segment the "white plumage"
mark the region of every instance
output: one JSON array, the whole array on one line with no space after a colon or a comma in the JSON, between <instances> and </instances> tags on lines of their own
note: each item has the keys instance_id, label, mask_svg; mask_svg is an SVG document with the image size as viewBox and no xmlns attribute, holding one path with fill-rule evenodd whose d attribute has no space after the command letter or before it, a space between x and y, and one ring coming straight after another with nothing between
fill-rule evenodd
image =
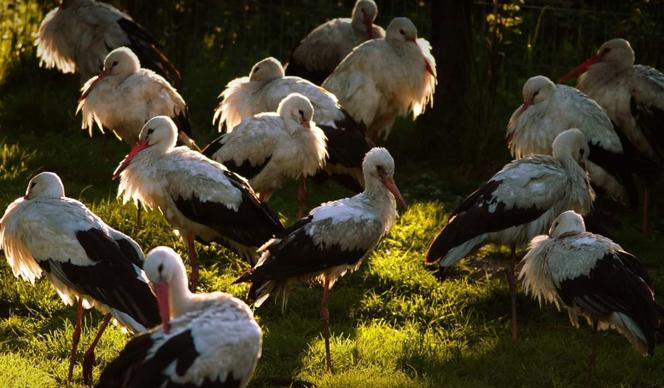
<instances>
[{"instance_id":1,"label":"white plumage","mask_svg":"<svg viewBox=\"0 0 664 388\"><path fill-rule=\"evenodd\" d=\"M157 292L164 325L131 340L114 361L109 364L101 375L98 387L132 387L174 385L247 387L261 354L262 342L262 333L249 308L245 303L229 294L218 292L203 294L194 294L188 290L185 268L181 258L171 248L157 247L148 253L145 265L147 275Z\"/></svg>"},{"instance_id":2,"label":"white plumage","mask_svg":"<svg viewBox=\"0 0 664 388\"><path fill-rule=\"evenodd\" d=\"M412 113L413 119L423 113L428 103L433 104L433 95L436 83L436 63L430 52L430 45L428 41L417 37L417 28L409 19L400 17L392 20L387 29L385 38L370 40L358 46L344 59L324 82L323 87L335 94L341 103L354 119L367 125L369 136L375 140L380 135L387 137L396 117Z\"/></svg>"},{"instance_id":3,"label":"white plumage","mask_svg":"<svg viewBox=\"0 0 664 388\"><path fill-rule=\"evenodd\" d=\"M197 268L195 251L193 242L195 237L204 242L218 242L232 249L242 256L250 259L256 254L254 250L282 229L280 222L267 206L259 202L254 192L245 179L231 172L221 164L185 147L174 147L177 135L175 125L169 117L157 116L146 123L139 137L139 141L116 170L114 177L121 176L118 194L126 204L129 200L139 201L149 208L158 208L188 243L192 262L192 284L197 281Z\"/></svg>"},{"instance_id":4,"label":"white plumage","mask_svg":"<svg viewBox=\"0 0 664 388\"><path fill-rule=\"evenodd\" d=\"M77 318L70 371L71 376L80 329L81 310L93 307L107 314L107 322L111 316L132 332L143 331L159 322L156 301L148 285L142 268L143 254L137 243L122 233L110 227L78 201L65 197L63 184L55 173L43 172L31 179L25 196L10 204L0 222L0 248L4 249L7 260L15 275L33 283L44 274L50 281L65 304L78 305ZM91 373L94 343L86 354L84 365L84 377L88 380ZM97 337L101 335L107 324L103 324Z\"/></svg>"},{"instance_id":5,"label":"white plumage","mask_svg":"<svg viewBox=\"0 0 664 388\"><path fill-rule=\"evenodd\" d=\"M335 68L353 48L369 39L376 39L385 37L385 31L379 26L373 24L378 12L377 4L372 0L358 0L355 4L350 18L339 18L333 19L317 27L306 36L292 52L286 70L287 74L301 77L319 85Z\"/></svg>"},{"instance_id":6,"label":"white plumage","mask_svg":"<svg viewBox=\"0 0 664 388\"><path fill-rule=\"evenodd\" d=\"M141 129L146 122L153 117L161 115L169 116L178 123L179 138L182 143L193 148L197 147L190 137L191 133L186 103L176 90L161 76L150 70L142 68L137 56L128 48L122 47L114 50L105 58L103 73L88 80L83 87L77 110L82 113L82 128L89 130L91 137L94 124L103 132L105 127L111 129L119 139L131 144L136 142Z\"/></svg>"},{"instance_id":7,"label":"white plumage","mask_svg":"<svg viewBox=\"0 0 664 388\"><path fill-rule=\"evenodd\" d=\"M627 194L616 176L616 166L625 166L623 148L619 137L605 111L595 102L574 88L563 85L556 85L546 76L535 76L527 80L523 87L523 95L524 103L512 114L507 127L507 137L508 146L513 157L520 158L532 154L550 154L552 142L558 134L569 128L578 128L585 136L590 146L602 151L604 159L611 158L610 162L602 159L595 164L592 151L587 166L591 180L597 185L605 189L613 197L623 202L627 200ZM613 169L607 167L613 161Z\"/></svg>"},{"instance_id":8,"label":"white plumage","mask_svg":"<svg viewBox=\"0 0 664 388\"><path fill-rule=\"evenodd\" d=\"M60 5L48 13L41 23L35 43L37 47L37 54L41 65L47 68L56 68L64 73L79 73L82 80L87 80L97 74L101 69L106 55L113 49L124 46L131 47L138 55L146 66L158 72L176 86L180 83L180 74L159 49L159 45L149 33L124 13L107 4L90 0L61 0Z\"/></svg>"}]
</instances>

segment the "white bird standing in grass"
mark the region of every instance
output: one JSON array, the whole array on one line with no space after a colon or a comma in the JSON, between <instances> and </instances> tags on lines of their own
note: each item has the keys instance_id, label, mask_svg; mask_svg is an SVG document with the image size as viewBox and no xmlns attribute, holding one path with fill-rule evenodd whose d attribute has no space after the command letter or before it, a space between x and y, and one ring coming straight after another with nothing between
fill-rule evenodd
<instances>
[{"instance_id":1,"label":"white bird standing in grass","mask_svg":"<svg viewBox=\"0 0 664 388\"><path fill-rule=\"evenodd\" d=\"M405 116L411 112L414 119L424 112L427 104L432 103L436 82L436 63L430 52L430 43L424 39L417 37L417 27L407 18L399 17L392 20L387 29L385 38L370 40L358 46L341 62L330 76L323 82L322 86L337 96L341 103L354 119L365 124L370 138L375 141L380 136L387 137L397 116Z\"/></svg>"},{"instance_id":2,"label":"white bird standing in grass","mask_svg":"<svg viewBox=\"0 0 664 388\"><path fill-rule=\"evenodd\" d=\"M405 207L405 203L393 179L394 169L394 160L385 148L375 148L366 154L363 164L366 186L365 191L353 197L326 203L312 210L309 215L287 229L286 233L268 242L260 249L262 255L257 265L239 278L236 282L252 282L248 295L258 307L272 294L282 294L285 300L288 286L299 281L316 282L323 285L320 314L322 320L326 354L326 363L328 370L332 370L329 342L329 312L327 306L330 289L338 279L348 271L355 271L394 225L397 216L396 201Z\"/></svg>"},{"instance_id":3,"label":"white bird standing in grass","mask_svg":"<svg viewBox=\"0 0 664 388\"><path fill-rule=\"evenodd\" d=\"M541 303L542 301L566 307L573 326L579 327L579 317L585 317L593 329L593 342L589 362L589 375L591 379L597 350L597 330L614 329L622 333L638 352L644 355L652 355L655 347L655 334L660 325L659 318L663 310L656 304L647 273L637 258L606 237L586 232L583 217L571 210L559 215L552 224L548 235L537 236L530 242L530 249L524 258L519 278L523 280L523 289Z\"/></svg>"},{"instance_id":4,"label":"white bird standing in grass","mask_svg":"<svg viewBox=\"0 0 664 388\"><path fill-rule=\"evenodd\" d=\"M325 172L346 186L357 192L361 191L363 186L363 176L361 167L364 156L372 147L365 137L366 127L354 121L338 103L336 96L322 88L302 78L289 76L284 76L284 70L280 62L274 58L268 57L253 65L250 75L230 81L220 96L222 100L214 111L213 123L218 122L219 130L225 125L228 133L244 119L260 113L276 111L280 102L292 93L300 93L309 99L314 109L313 121L323 130L327 139L328 157L325 164Z\"/></svg>"},{"instance_id":5,"label":"white bird standing in grass","mask_svg":"<svg viewBox=\"0 0 664 388\"><path fill-rule=\"evenodd\" d=\"M636 201L636 194L631 175L633 171L630 167L625 155L621 141L604 109L575 88L564 85L556 85L549 78L540 75L528 79L523 86L523 103L512 115L508 124L506 137L512 157L519 158L532 154L550 154L552 142L558 134L569 128L579 128L586 138L590 149L589 161L586 167L592 182L604 190L613 198L626 203L629 197L626 188L630 189L629 200Z\"/></svg>"},{"instance_id":6,"label":"white bird standing in grass","mask_svg":"<svg viewBox=\"0 0 664 388\"><path fill-rule=\"evenodd\" d=\"M157 294L163 324L146 333L133 338L102 373L97 388L182 386L193 387L247 387L261 354L262 344L262 333L249 308L245 303L229 294L220 292L193 294L187 287L187 278L184 265L179 255L169 247L157 247L148 253L145 263L146 274Z\"/></svg>"},{"instance_id":7,"label":"white bird standing in grass","mask_svg":"<svg viewBox=\"0 0 664 388\"><path fill-rule=\"evenodd\" d=\"M352 49L367 40L385 37L385 32L380 26L373 24L378 12L377 4L372 0L358 0L355 4L350 18L339 18L333 19L317 27L308 34L291 53L286 70L287 75L299 76L316 84L321 84Z\"/></svg>"},{"instance_id":8,"label":"white bird standing in grass","mask_svg":"<svg viewBox=\"0 0 664 388\"><path fill-rule=\"evenodd\" d=\"M139 201L149 208L158 208L179 233L188 246L192 268L191 281L193 291L198 281L198 266L194 240L204 243L216 242L232 250L253 263L257 248L284 229L278 218L265 204L261 203L247 181L222 165L186 147L175 147L177 132L175 125L169 117L157 116L146 123L139 136L139 140L115 171L113 178L121 177L118 193L125 203L133 199L137 206Z\"/></svg>"},{"instance_id":9,"label":"white bird standing in grass","mask_svg":"<svg viewBox=\"0 0 664 388\"><path fill-rule=\"evenodd\" d=\"M447 224L432 242L426 256L426 262L430 263L439 260L442 268L454 265L476 247L492 242L511 246L511 264L507 271L512 303L512 338L517 340L516 289L516 282L514 277L515 253L516 246L525 244L536 235L543 233L560 213L570 209L586 214L591 210L594 195L584 168L589 154L586 139L578 129L569 129L558 135L553 142L552 155L531 155L511 162L463 201L451 215Z\"/></svg>"},{"instance_id":10,"label":"white bird standing in grass","mask_svg":"<svg viewBox=\"0 0 664 388\"><path fill-rule=\"evenodd\" d=\"M298 195L298 218L304 215L306 189L305 178L313 175L324 166L327 155L325 133L313 123L314 109L309 99L299 93L294 93L283 99L274 113L262 113L245 119L229 133L222 135L202 150L204 155L223 164L231 170L249 179L250 185L258 194L261 201L267 202L273 193L280 188L287 178L300 180Z\"/></svg>"},{"instance_id":11,"label":"white bird standing in grass","mask_svg":"<svg viewBox=\"0 0 664 388\"><path fill-rule=\"evenodd\" d=\"M84 82L95 75L101 70L106 56L113 49L124 46L131 48L138 56L144 65L160 74L178 88L181 80L179 72L160 50L160 45L151 34L125 14L108 4L91 0L60 0L60 5L47 14L40 25L36 41L38 57L41 65L47 68L56 68L64 73L79 73Z\"/></svg>"},{"instance_id":12,"label":"white bird standing in grass","mask_svg":"<svg viewBox=\"0 0 664 388\"><path fill-rule=\"evenodd\" d=\"M186 103L173 86L161 76L148 69L142 68L137 56L128 47L120 47L110 52L104 62L104 68L100 74L88 80L83 87L77 110L82 112L82 129L88 129L91 136L95 122L103 133L105 128L111 129L118 138L129 144L135 143L144 124L153 117L161 115L168 116L176 122L179 134L178 139L190 148L198 149L191 137L191 130Z\"/></svg>"},{"instance_id":13,"label":"white bird standing in grass","mask_svg":"<svg viewBox=\"0 0 664 388\"><path fill-rule=\"evenodd\" d=\"M160 323L157 302L148 285L143 270L143 252L135 241L110 227L78 201L65 197L63 184L56 174L44 171L30 180L25 196L16 200L8 206L0 222L0 248L4 249L7 260L15 276L20 277L32 283L44 273L66 305L76 304L77 308L68 376L68 381L71 381L81 329L83 310L93 307L104 313L105 317L95 338L86 352L83 362L83 375L85 382L89 384L95 359L94 349L112 317L135 334Z\"/></svg>"}]
</instances>

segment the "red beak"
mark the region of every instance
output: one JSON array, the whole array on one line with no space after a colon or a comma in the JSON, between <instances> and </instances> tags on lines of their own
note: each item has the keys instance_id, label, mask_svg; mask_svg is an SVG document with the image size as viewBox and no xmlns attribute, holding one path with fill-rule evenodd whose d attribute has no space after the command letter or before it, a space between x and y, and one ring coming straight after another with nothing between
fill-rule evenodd
<instances>
[{"instance_id":1,"label":"red beak","mask_svg":"<svg viewBox=\"0 0 664 388\"><path fill-rule=\"evenodd\" d=\"M130 164L133 158L141 151L149 147L150 147L147 140L139 140L131 149L119 166L116 169L113 174L112 179L113 180L117 179L120 175Z\"/></svg>"},{"instance_id":2,"label":"red beak","mask_svg":"<svg viewBox=\"0 0 664 388\"><path fill-rule=\"evenodd\" d=\"M517 115L521 115L522 113L528 109L528 107L532 105L532 100L526 100L519 108L517 114Z\"/></svg>"},{"instance_id":3,"label":"red beak","mask_svg":"<svg viewBox=\"0 0 664 388\"><path fill-rule=\"evenodd\" d=\"M28 196L27 194L23 196L24 201L25 200L29 200L29 194Z\"/></svg>"},{"instance_id":4,"label":"red beak","mask_svg":"<svg viewBox=\"0 0 664 388\"><path fill-rule=\"evenodd\" d=\"M398 188L393 178L392 177L385 176L381 178L384 185L388 190L392 193L399 204L403 209L407 209L407 205Z\"/></svg>"},{"instance_id":5,"label":"red beak","mask_svg":"<svg viewBox=\"0 0 664 388\"><path fill-rule=\"evenodd\" d=\"M563 83L582 74L592 65L600 61L602 56L596 55L591 57L585 61L574 68L566 74L562 76L559 80L560 83Z\"/></svg>"},{"instance_id":6,"label":"red beak","mask_svg":"<svg viewBox=\"0 0 664 388\"><path fill-rule=\"evenodd\" d=\"M106 70L102 70L97 77L90 85L82 94L79 98L78 101L80 101L86 98L93 89L98 83L112 73L110 68Z\"/></svg>"},{"instance_id":7,"label":"red beak","mask_svg":"<svg viewBox=\"0 0 664 388\"><path fill-rule=\"evenodd\" d=\"M170 316L169 293L169 288L167 283L163 282L159 282L152 284L156 294L160 317L161 317L163 328L165 333L168 334L170 327Z\"/></svg>"}]
</instances>

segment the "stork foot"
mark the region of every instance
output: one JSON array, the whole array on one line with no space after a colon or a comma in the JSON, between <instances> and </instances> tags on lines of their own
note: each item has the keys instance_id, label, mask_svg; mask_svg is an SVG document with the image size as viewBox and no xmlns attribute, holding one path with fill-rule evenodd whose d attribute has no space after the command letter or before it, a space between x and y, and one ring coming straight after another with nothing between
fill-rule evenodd
<instances>
[{"instance_id":1,"label":"stork foot","mask_svg":"<svg viewBox=\"0 0 664 388\"><path fill-rule=\"evenodd\" d=\"M89 349L85 354L83 359L82 368L83 380L86 385L92 385L92 373L96 359L95 354L93 349Z\"/></svg>"}]
</instances>

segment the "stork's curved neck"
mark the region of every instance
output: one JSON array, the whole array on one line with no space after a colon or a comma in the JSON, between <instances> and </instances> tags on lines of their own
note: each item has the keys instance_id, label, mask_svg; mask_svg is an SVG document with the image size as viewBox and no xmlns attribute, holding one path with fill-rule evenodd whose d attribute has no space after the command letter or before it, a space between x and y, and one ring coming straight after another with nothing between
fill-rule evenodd
<instances>
[{"instance_id":1,"label":"stork's curved neck","mask_svg":"<svg viewBox=\"0 0 664 388\"><path fill-rule=\"evenodd\" d=\"M171 320L187 312L192 310L194 303L195 295L189 289L187 283L187 277L183 274L178 274L169 284L169 301Z\"/></svg>"},{"instance_id":2,"label":"stork's curved neck","mask_svg":"<svg viewBox=\"0 0 664 388\"><path fill-rule=\"evenodd\" d=\"M594 89L595 87L603 85L611 81L620 74L629 69L632 65L622 65L618 63L602 62L598 62L589 67L587 71L580 76L577 87L580 90L587 93L590 90Z\"/></svg>"}]
</instances>

